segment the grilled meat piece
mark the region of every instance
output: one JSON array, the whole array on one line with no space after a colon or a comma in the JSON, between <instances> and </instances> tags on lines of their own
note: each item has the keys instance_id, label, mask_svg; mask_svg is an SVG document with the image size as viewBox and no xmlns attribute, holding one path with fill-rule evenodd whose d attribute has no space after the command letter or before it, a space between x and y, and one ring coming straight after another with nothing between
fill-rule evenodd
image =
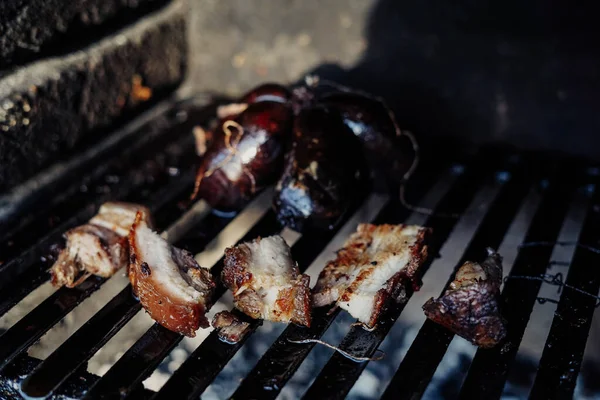
<instances>
[{"instance_id":1,"label":"grilled meat piece","mask_svg":"<svg viewBox=\"0 0 600 400\"><path fill-rule=\"evenodd\" d=\"M389 184L397 184L401 182L405 174L410 168L416 156L413 144L409 138L401 133L393 114L382 102L377 99L356 93L336 92L320 97L319 102L341 114L345 124L363 144L366 157L372 168L388 180Z\"/></svg>"},{"instance_id":2,"label":"grilled meat piece","mask_svg":"<svg viewBox=\"0 0 600 400\"><path fill-rule=\"evenodd\" d=\"M426 239L431 229L413 225L387 225L359 224L356 232L347 240L342 249L338 251L336 259L329 262L321 272L313 293L313 300L315 307L325 306L334 303L347 311L361 322L370 327L374 327L385 304L391 299L401 300L405 292L405 283L411 283L417 279L417 271L427 257Z\"/></svg>"},{"instance_id":3,"label":"grilled meat piece","mask_svg":"<svg viewBox=\"0 0 600 400\"><path fill-rule=\"evenodd\" d=\"M302 231L311 227L322 229L333 229L365 189L367 173L366 166L360 143L345 125L339 114L320 107L302 108L294 123L293 147L286 155L284 171L278 183L273 205L280 223L297 231Z\"/></svg>"},{"instance_id":4,"label":"grilled meat piece","mask_svg":"<svg viewBox=\"0 0 600 400\"><path fill-rule=\"evenodd\" d=\"M205 314L210 306L209 302L215 286L209 271L199 266L192 255L186 251L172 246L157 234L151 230L142 218L142 214L138 213L134 224L129 235L130 254L129 277L134 291L140 302L153 319L166 328L193 338L199 327L207 328L209 324Z\"/></svg>"},{"instance_id":5,"label":"grilled meat piece","mask_svg":"<svg viewBox=\"0 0 600 400\"><path fill-rule=\"evenodd\" d=\"M197 173L196 183L192 199L198 196L206 200L212 207L221 211L236 211L246 205L256 192L275 182L279 176L283 162L284 147L291 128L292 113L291 108L284 104L270 101L261 101L250 105L238 115L226 119L220 124L212 135L212 141L205 154Z\"/></svg>"},{"instance_id":6,"label":"grilled meat piece","mask_svg":"<svg viewBox=\"0 0 600 400\"><path fill-rule=\"evenodd\" d=\"M311 299L309 285L310 279L308 275L300 275L297 264L291 259L291 250L287 244L281 236L276 235L264 238L260 238L226 249L222 279L225 285L233 292L235 305L239 309L251 317L280 322L291 322L301 325L310 326L311 318Z\"/></svg>"},{"instance_id":7,"label":"grilled meat piece","mask_svg":"<svg viewBox=\"0 0 600 400\"><path fill-rule=\"evenodd\" d=\"M118 270L126 266L128 258L128 245L126 237L138 211L142 211L146 221L150 223L150 211L145 207L137 204L120 202L106 202L100 208L98 214L91 219L88 223L72 229L65 233L66 245L59 255L50 271L52 284L56 286L65 286L72 288L78 285L91 275L95 275L107 278L111 276Z\"/></svg>"},{"instance_id":8,"label":"grilled meat piece","mask_svg":"<svg viewBox=\"0 0 600 400\"><path fill-rule=\"evenodd\" d=\"M150 211L147 207L137 204L121 202L105 202L100 208L97 215L92 218L89 222L95 225L104 227L113 231L122 237L126 237L129 233L130 229L134 222L138 211L142 212L143 217L147 224L151 226L153 225Z\"/></svg>"},{"instance_id":9,"label":"grilled meat piece","mask_svg":"<svg viewBox=\"0 0 600 400\"><path fill-rule=\"evenodd\" d=\"M249 330L250 324L242 321L230 312L228 311L223 311L218 313L213 317L212 326L217 329L219 338L226 343L234 344L242 340Z\"/></svg>"},{"instance_id":10,"label":"grilled meat piece","mask_svg":"<svg viewBox=\"0 0 600 400\"><path fill-rule=\"evenodd\" d=\"M492 249L488 249L488 256L482 263L466 262L460 267L453 282L440 298L428 300L423 307L426 316L433 321L447 328L478 346L485 348L493 347L503 340L506 335L505 323L501 315L498 303L502 278L502 257Z\"/></svg>"},{"instance_id":11,"label":"grilled meat piece","mask_svg":"<svg viewBox=\"0 0 600 400\"><path fill-rule=\"evenodd\" d=\"M91 224L86 224L70 230L65 234L67 245L60 253L57 260L51 269L52 284L56 286L65 286L72 288L79 284L92 274L107 278L111 276L119 269L127 265L128 253L127 239L107 228Z\"/></svg>"}]
</instances>

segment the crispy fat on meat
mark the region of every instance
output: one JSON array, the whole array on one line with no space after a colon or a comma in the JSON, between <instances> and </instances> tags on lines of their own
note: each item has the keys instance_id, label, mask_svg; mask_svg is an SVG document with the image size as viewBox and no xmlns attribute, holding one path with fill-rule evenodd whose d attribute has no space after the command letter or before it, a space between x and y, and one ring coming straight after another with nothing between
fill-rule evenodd
<instances>
[{"instance_id":1,"label":"crispy fat on meat","mask_svg":"<svg viewBox=\"0 0 600 400\"><path fill-rule=\"evenodd\" d=\"M405 283L413 281L419 268L426 259L427 251L425 240L431 229L413 225L388 225L359 224L357 230L346 242L343 248L338 251L336 259L329 262L321 272L313 293L313 301L316 308L334 303L371 328L376 325L379 315L387 301L393 298L399 301L404 292Z\"/></svg>"},{"instance_id":2,"label":"crispy fat on meat","mask_svg":"<svg viewBox=\"0 0 600 400\"><path fill-rule=\"evenodd\" d=\"M107 278L112 276L117 271L127 265L128 259L128 247L127 236L137 211L142 211L146 221L150 222L150 211L145 207L137 204L120 202L106 202L100 208L98 214L87 223L65 232L66 245L59 255L57 260L51 268L52 284L56 286L65 286L72 288L78 285L91 275L95 275Z\"/></svg>"},{"instance_id":3,"label":"crispy fat on meat","mask_svg":"<svg viewBox=\"0 0 600 400\"><path fill-rule=\"evenodd\" d=\"M142 212L143 217L147 224L152 227L153 225L150 211L147 207L137 204L121 202L105 202L100 208L96 216L93 217L89 222L95 225L104 227L113 231L122 237L126 237L129 233L130 229L134 222L138 211Z\"/></svg>"},{"instance_id":4,"label":"crispy fat on meat","mask_svg":"<svg viewBox=\"0 0 600 400\"><path fill-rule=\"evenodd\" d=\"M166 328L190 337L194 337L199 327L207 328L209 324L205 315L209 307L210 298L215 286L209 271L199 266L190 252L172 246L155 232L151 230L142 218L142 212L138 213L129 235L130 257L129 276L134 292L139 299L141 304L153 319Z\"/></svg>"},{"instance_id":5,"label":"crispy fat on meat","mask_svg":"<svg viewBox=\"0 0 600 400\"><path fill-rule=\"evenodd\" d=\"M223 311L218 313L213 317L212 326L216 329L221 340L231 344L239 343L249 331L250 324L242 321L230 312L228 311Z\"/></svg>"},{"instance_id":6,"label":"crispy fat on meat","mask_svg":"<svg viewBox=\"0 0 600 400\"><path fill-rule=\"evenodd\" d=\"M222 279L224 283L233 293L235 306L249 316L277 322L291 322L301 325L310 326L311 318L311 298L309 286L310 277L299 273L298 267L291 257L291 250L287 244L281 236L276 235L264 238L260 238L226 249Z\"/></svg>"},{"instance_id":7,"label":"crispy fat on meat","mask_svg":"<svg viewBox=\"0 0 600 400\"><path fill-rule=\"evenodd\" d=\"M501 315L498 302L502 277L502 256L488 248L489 255L482 263L466 262L460 267L453 282L440 298L428 300L423 307L426 316L433 321L451 330L479 347L488 348L493 347L503 340L506 334L505 323Z\"/></svg>"}]
</instances>

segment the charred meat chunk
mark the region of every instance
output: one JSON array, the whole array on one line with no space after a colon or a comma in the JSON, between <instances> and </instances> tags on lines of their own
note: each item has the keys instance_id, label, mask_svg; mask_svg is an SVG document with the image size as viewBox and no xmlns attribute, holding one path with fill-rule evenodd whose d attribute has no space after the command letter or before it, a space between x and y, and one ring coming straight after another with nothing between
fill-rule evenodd
<instances>
[{"instance_id":1,"label":"charred meat chunk","mask_svg":"<svg viewBox=\"0 0 600 400\"><path fill-rule=\"evenodd\" d=\"M223 311L216 314L213 318L212 325L217 331L219 338L223 341L227 343L233 344L237 343L244 338L245 335L249 332L250 324L242 321L230 312L228 311Z\"/></svg>"},{"instance_id":2,"label":"charred meat chunk","mask_svg":"<svg viewBox=\"0 0 600 400\"><path fill-rule=\"evenodd\" d=\"M284 148L291 129L292 113L290 107L282 103L270 101L261 101L250 105L238 115L226 118L217 128L212 135L212 141L205 154L197 173L195 187L192 199L199 197L205 199L212 207L221 211L236 211L246 205L256 192L275 182L279 176L283 162Z\"/></svg>"},{"instance_id":3,"label":"charred meat chunk","mask_svg":"<svg viewBox=\"0 0 600 400\"><path fill-rule=\"evenodd\" d=\"M433 321L445 327L474 344L483 348L492 348L506 337L505 323L503 319L498 305L502 278L502 257L492 249L488 249L488 257L481 263L467 261L458 270L454 280L440 298L428 300L423 307L426 316Z\"/></svg>"},{"instance_id":4,"label":"charred meat chunk","mask_svg":"<svg viewBox=\"0 0 600 400\"><path fill-rule=\"evenodd\" d=\"M280 223L297 231L302 231L311 227L319 229L333 229L366 188L367 169L360 143L344 124L339 114L321 107L303 108L294 121L292 149L286 154L284 171L277 185L273 205Z\"/></svg>"},{"instance_id":5,"label":"charred meat chunk","mask_svg":"<svg viewBox=\"0 0 600 400\"><path fill-rule=\"evenodd\" d=\"M310 276L300 274L297 264L291 259L291 250L287 244L281 236L276 235L264 238L260 238L226 249L222 279L224 283L233 293L235 305L238 309L253 318L279 322L291 322L301 325L310 326L311 318L311 298L309 286Z\"/></svg>"},{"instance_id":6,"label":"charred meat chunk","mask_svg":"<svg viewBox=\"0 0 600 400\"><path fill-rule=\"evenodd\" d=\"M142 219L140 212L129 234L130 253L129 277L134 292L142 305L152 318L167 329L190 337L194 337L199 327L207 328L209 324L205 315L210 306L209 302L215 286L210 273L207 269L201 268L189 252L172 246L149 227Z\"/></svg>"},{"instance_id":7,"label":"charred meat chunk","mask_svg":"<svg viewBox=\"0 0 600 400\"><path fill-rule=\"evenodd\" d=\"M107 202L101 206L98 213L88 223L69 230L65 233L66 245L50 270L52 284L58 286L75 287L91 275L95 275L107 278L112 276L117 271L127 265L129 255L128 250L127 235L138 211L142 211L146 222L150 223L150 211L145 207L137 204L118 202Z\"/></svg>"},{"instance_id":8,"label":"charred meat chunk","mask_svg":"<svg viewBox=\"0 0 600 400\"><path fill-rule=\"evenodd\" d=\"M354 234L347 240L342 249L338 251L336 259L329 262L321 272L313 292L313 300L315 307L325 306L333 303L346 310L354 317L369 327L374 327L385 304L391 299L401 300L405 292L405 285L411 283L415 280L419 268L427 258L427 249L425 242L430 229L414 225L385 225L360 224Z\"/></svg>"}]
</instances>

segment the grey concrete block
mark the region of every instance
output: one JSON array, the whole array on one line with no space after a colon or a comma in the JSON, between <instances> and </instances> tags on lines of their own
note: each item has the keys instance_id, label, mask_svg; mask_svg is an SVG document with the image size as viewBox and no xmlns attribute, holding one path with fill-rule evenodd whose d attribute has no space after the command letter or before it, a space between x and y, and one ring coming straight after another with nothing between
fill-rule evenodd
<instances>
[{"instance_id":1,"label":"grey concrete block","mask_svg":"<svg viewBox=\"0 0 600 400\"><path fill-rule=\"evenodd\" d=\"M86 141L91 142L106 132L101 130L119 119L144 107L144 103L176 87L184 79L187 56L187 44L185 23L187 3L178 1L144 19L86 48L63 57L44 60L27 66L0 79L0 192L19 183L59 157L64 157L76 146Z\"/></svg>"},{"instance_id":2,"label":"grey concrete block","mask_svg":"<svg viewBox=\"0 0 600 400\"><path fill-rule=\"evenodd\" d=\"M257 0L195 0L191 5L190 31L192 39L190 43L190 84L200 90L212 90L230 95L236 95L267 79L282 82L292 82L323 63L337 63L344 67L352 67L358 60L367 46L364 36L366 19L370 8L377 1L371 0L334 0L320 1L291 0L283 1Z\"/></svg>"},{"instance_id":3,"label":"grey concrete block","mask_svg":"<svg viewBox=\"0 0 600 400\"><path fill-rule=\"evenodd\" d=\"M0 68L5 68L15 63L19 63L37 57L41 54L47 53L50 47L60 50L68 42L81 40L80 36L89 34L92 30L100 25L118 20L132 20L162 4L166 4L169 0L5 0L0 3Z\"/></svg>"}]
</instances>

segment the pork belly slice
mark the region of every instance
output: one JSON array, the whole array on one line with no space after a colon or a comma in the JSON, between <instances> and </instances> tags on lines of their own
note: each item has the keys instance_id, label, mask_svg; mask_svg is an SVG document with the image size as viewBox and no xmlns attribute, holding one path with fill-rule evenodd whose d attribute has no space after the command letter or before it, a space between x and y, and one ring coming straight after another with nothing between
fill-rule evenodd
<instances>
[{"instance_id":1,"label":"pork belly slice","mask_svg":"<svg viewBox=\"0 0 600 400\"><path fill-rule=\"evenodd\" d=\"M129 234L130 257L129 272L129 278L135 294L144 308L154 320L168 329L190 337L194 337L199 327L207 328L209 324L205 315L210 305L210 299L215 286L209 271L199 266L190 252L172 246L149 227L142 217L142 213L138 212L135 222Z\"/></svg>"},{"instance_id":2,"label":"pork belly slice","mask_svg":"<svg viewBox=\"0 0 600 400\"><path fill-rule=\"evenodd\" d=\"M145 207L137 204L120 202L108 202L101 206L97 215L92 218L88 223L69 230L65 233L66 245L50 270L53 285L60 286L75 287L91 275L95 275L107 278L112 276L117 271L127 265L128 259L128 247L127 236L137 211L142 211L146 221L150 222L150 211Z\"/></svg>"},{"instance_id":3,"label":"pork belly slice","mask_svg":"<svg viewBox=\"0 0 600 400\"><path fill-rule=\"evenodd\" d=\"M219 338L227 343L233 344L237 343L244 338L244 337L249 331L250 324L242 321L230 312L228 311L223 311L216 314L213 318L212 325L217 331Z\"/></svg>"},{"instance_id":4,"label":"pork belly slice","mask_svg":"<svg viewBox=\"0 0 600 400\"><path fill-rule=\"evenodd\" d=\"M391 299L401 300L405 292L406 284L411 283L417 278L416 273L427 257L427 247L424 242L430 232L429 228L413 225L388 225L359 224L357 230L346 242L343 248L339 250L335 259L329 262L321 272L313 293L313 301L316 308L334 303L347 311L361 322L369 327L374 327L385 304Z\"/></svg>"},{"instance_id":5,"label":"pork belly slice","mask_svg":"<svg viewBox=\"0 0 600 400\"><path fill-rule=\"evenodd\" d=\"M111 276L119 269L127 265L128 255L127 239L106 228L90 224L86 224L70 230L65 234L66 240L66 247L60 253L57 260L50 271L52 284L56 286L66 286L72 289L92 274L107 278Z\"/></svg>"},{"instance_id":6,"label":"pork belly slice","mask_svg":"<svg viewBox=\"0 0 600 400\"><path fill-rule=\"evenodd\" d=\"M142 212L143 217L147 224L152 227L153 223L152 222L150 210L146 207L138 204L121 202L105 202L100 208L97 214L89 222L95 225L104 227L113 231L119 235L125 237L129 234L130 229L134 222L138 211Z\"/></svg>"},{"instance_id":7,"label":"pork belly slice","mask_svg":"<svg viewBox=\"0 0 600 400\"><path fill-rule=\"evenodd\" d=\"M433 321L445 327L480 347L487 348L493 347L503 340L506 335L505 322L502 317L498 306L502 276L502 257L492 249L488 249L488 257L481 263L467 261L459 269L454 280L440 298L428 300L423 307L426 316Z\"/></svg>"},{"instance_id":8,"label":"pork belly slice","mask_svg":"<svg viewBox=\"0 0 600 400\"><path fill-rule=\"evenodd\" d=\"M253 318L279 322L291 322L309 327L311 320L311 298L309 286L310 277L299 273L298 265L291 259L291 249L280 235L264 237L226 249L222 279L225 285L233 292L235 305L241 311Z\"/></svg>"}]
</instances>

